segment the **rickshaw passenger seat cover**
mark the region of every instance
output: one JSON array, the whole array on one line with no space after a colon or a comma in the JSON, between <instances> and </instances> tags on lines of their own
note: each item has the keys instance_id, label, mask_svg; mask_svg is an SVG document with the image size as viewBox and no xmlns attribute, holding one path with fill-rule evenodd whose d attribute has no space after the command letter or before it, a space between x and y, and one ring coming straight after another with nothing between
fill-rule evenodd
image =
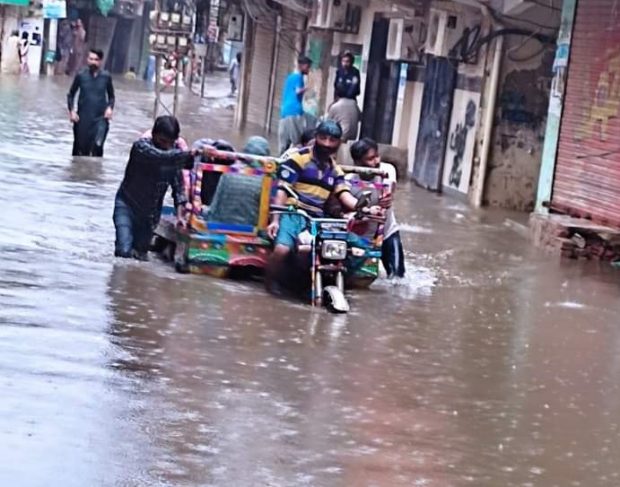
<instances>
[{"instance_id":1,"label":"rickshaw passenger seat cover","mask_svg":"<svg viewBox=\"0 0 620 487\"><path fill-rule=\"evenodd\" d=\"M352 195L359 199L363 192L371 192L370 196L369 205L378 205L381 197L381 193L378 189L362 183L361 185L351 185L351 191ZM360 225L360 229L366 229L360 236L371 240L374 238L377 228L377 224L375 223L370 224Z\"/></svg>"},{"instance_id":2,"label":"rickshaw passenger seat cover","mask_svg":"<svg viewBox=\"0 0 620 487\"><path fill-rule=\"evenodd\" d=\"M220 180L207 216L207 221L223 223L256 226L258 222L260 209L262 186L263 181L261 177L226 173L222 175Z\"/></svg>"}]
</instances>

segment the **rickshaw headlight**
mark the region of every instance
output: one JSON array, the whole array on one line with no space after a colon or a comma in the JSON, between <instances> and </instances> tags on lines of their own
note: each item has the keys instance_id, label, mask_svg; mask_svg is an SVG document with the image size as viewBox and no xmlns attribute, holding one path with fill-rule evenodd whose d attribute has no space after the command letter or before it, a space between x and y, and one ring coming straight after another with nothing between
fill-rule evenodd
<instances>
[{"instance_id":1,"label":"rickshaw headlight","mask_svg":"<svg viewBox=\"0 0 620 487\"><path fill-rule=\"evenodd\" d=\"M322 243L321 254L323 258L330 260L342 260L346 259L347 253L347 241L327 240Z\"/></svg>"}]
</instances>

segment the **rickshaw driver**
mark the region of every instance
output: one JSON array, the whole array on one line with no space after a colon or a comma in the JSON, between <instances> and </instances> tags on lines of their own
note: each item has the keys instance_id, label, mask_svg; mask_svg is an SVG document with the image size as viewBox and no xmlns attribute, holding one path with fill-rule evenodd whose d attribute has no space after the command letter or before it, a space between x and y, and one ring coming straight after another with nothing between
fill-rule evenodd
<instances>
[{"instance_id":1,"label":"rickshaw driver","mask_svg":"<svg viewBox=\"0 0 620 487\"><path fill-rule=\"evenodd\" d=\"M359 200L352 195L345 181L343 170L335 163L334 156L340 147L342 135L342 129L338 123L332 120L324 120L317 127L314 145L291 153L286 161L280 165L278 171L279 187L274 202L276 206L290 205L305 210L310 217L320 218L324 216L324 205L332 193L344 208L353 211ZM273 214L271 222L267 229L269 237L275 240L274 248L267 265L265 279L267 290L273 291L275 282L281 274L289 254L296 249L299 235L307 229L307 221L303 216L293 213L284 214ZM369 207L369 214L382 215L383 209L379 206ZM287 189L293 190L291 194L287 193Z\"/></svg>"}]
</instances>

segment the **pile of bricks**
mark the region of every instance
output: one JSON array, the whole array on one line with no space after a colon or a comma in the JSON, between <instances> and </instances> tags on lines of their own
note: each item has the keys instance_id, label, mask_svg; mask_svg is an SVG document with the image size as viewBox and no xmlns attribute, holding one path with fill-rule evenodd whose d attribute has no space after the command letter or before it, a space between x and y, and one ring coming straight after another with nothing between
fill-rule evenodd
<instances>
[{"instance_id":1,"label":"pile of bricks","mask_svg":"<svg viewBox=\"0 0 620 487\"><path fill-rule=\"evenodd\" d=\"M534 245L547 251L563 257L578 259L593 259L605 261L615 261L620 260L620 229L598 225L588 220L553 214L547 215L533 213L530 217L530 234Z\"/></svg>"}]
</instances>

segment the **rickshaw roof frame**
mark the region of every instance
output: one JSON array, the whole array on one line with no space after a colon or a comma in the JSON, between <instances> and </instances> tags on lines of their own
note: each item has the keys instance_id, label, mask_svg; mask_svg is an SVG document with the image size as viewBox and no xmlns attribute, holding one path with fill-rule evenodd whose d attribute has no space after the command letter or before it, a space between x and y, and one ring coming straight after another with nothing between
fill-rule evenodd
<instances>
[{"instance_id":1,"label":"rickshaw roof frame","mask_svg":"<svg viewBox=\"0 0 620 487\"><path fill-rule=\"evenodd\" d=\"M203 149L207 158L214 160L220 160L231 161L234 163L240 163L257 171L253 173L251 172L246 175L260 175L264 174L275 175L278 165L282 161L274 157L242 153L238 152L222 151L212 146L205 146ZM216 162L210 162L204 163L202 162L198 164L205 167L205 169L217 172L234 172L227 170L222 170L222 167L230 167L233 165L225 164L219 164ZM239 173L245 174L243 171Z\"/></svg>"}]
</instances>

